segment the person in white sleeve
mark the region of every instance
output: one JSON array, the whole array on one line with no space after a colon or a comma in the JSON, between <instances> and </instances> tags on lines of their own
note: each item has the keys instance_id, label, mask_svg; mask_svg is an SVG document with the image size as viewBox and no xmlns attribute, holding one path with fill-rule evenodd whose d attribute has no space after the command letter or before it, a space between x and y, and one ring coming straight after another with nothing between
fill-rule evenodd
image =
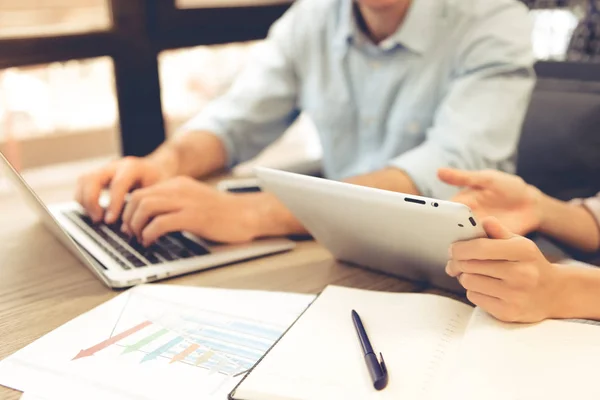
<instances>
[{"instance_id":1,"label":"person in white sleeve","mask_svg":"<svg viewBox=\"0 0 600 400\"><path fill-rule=\"evenodd\" d=\"M488 237L455 243L451 246L446 271L450 276L456 277L465 289L469 300L501 320L513 322L535 322L550 318L579 318L600 320L600 269L554 264L546 259L534 242L522 236L535 231L540 232L579 250L592 253L600 250L600 194L596 197L563 202L546 195L517 176L497 171L463 171L451 169L439 169L438 176L443 182L464 188L452 199L469 206L482 221Z\"/></svg>"}]
</instances>

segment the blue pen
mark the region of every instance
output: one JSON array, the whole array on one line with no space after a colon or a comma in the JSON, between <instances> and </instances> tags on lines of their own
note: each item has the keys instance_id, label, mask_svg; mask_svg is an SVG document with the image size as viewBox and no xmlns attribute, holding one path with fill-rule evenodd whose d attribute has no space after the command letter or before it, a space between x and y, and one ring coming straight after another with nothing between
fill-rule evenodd
<instances>
[{"instance_id":1,"label":"blue pen","mask_svg":"<svg viewBox=\"0 0 600 400\"><path fill-rule=\"evenodd\" d=\"M388 376L388 372L382 354L380 353L381 362L378 361L364 327L360 318L356 311L352 309L352 317L356 331L364 353L364 356L368 371L373 381L374 387L377 390L381 390L386 387L389 379Z\"/></svg>"}]
</instances>

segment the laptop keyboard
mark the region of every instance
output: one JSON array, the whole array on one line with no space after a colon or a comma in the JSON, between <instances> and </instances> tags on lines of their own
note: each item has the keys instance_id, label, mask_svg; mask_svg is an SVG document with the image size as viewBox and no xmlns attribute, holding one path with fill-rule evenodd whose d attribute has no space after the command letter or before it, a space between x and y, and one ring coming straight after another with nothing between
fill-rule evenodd
<instances>
[{"instance_id":1,"label":"laptop keyboard","mask_svg":"<svg viewBox=\"0 0 600 400\"><path fill-rule=\"evenodd\" d=\"M115 224L94 223L88 216L77 211L71 211L63 213L76 224L122 267L126 270L175 261L192 257L205 255L210 253L207 248L189 239L179 232L170 233L161 237L153 244L147 248L141 245L135 238L131 238L120 230L122 222L118 220Z\"/></svg>"}]
</instances>

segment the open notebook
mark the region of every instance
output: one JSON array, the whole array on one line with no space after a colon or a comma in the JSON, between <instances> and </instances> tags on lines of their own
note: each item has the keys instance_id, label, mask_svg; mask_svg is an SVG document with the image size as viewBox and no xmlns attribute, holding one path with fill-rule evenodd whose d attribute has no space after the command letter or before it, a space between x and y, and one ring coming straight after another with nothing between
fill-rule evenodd
<instances>
[{"instance_id":1,"label":"open notebook","mask_svg":"<svg viewBox=\"0 0 600 400\"><path fill-rule=\"evenodd\" d=\"M480 310L450 299L435 295L386 293L329 286L315 301L280 340L230 394L230 398L238 400L323 399L478 399L494 400L549 399L600 399L600 385L598 379L600 368L600 326L571 322L551 320L539 324L523 325L501 323ZM383 391L376 391L368 374L351 317L352 308L360 314L376 353L382 352L389 371L389 384Z\"/></svg>"}]
</instances>

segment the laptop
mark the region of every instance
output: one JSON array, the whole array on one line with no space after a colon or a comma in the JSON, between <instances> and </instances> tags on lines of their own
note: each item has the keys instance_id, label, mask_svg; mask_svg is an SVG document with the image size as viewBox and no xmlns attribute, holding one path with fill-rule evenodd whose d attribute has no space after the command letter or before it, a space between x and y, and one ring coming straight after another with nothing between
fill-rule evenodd
<instances>
[{"instance_id":1,"label":"laptop","mask_svg":"<svg viewBox=\"0 0 600 400\"><path fill-rule=\"evenodd\" d=\"M165 235L158 239L156 243L146 248L120 231L120 221L114 224L93 223L78 203L72 202L46 206L0 151L0 163L9 178L27 202L38 214L46 227L105 284L111 288L122 288L206 269L289 250L295 246L294 242L287 239L267 239L241 245L228 245L205 241L193 235L183 232L176 232Z\"/></svg>"},{"instance_id":2,"label":"laptop","mask_svg":"<svg viewBox=\"0 0 600 400\"><path fill-rule=\"evenodd\" d=\"M449 246L454 242L485 236L485 232L468 207L462 204L366 187L259 167L255 171L263 189L273 193L298 219L316 240L330 251L335 258L341 261L407 279L424 282L463 294L464 290L457 280L445 274Z\"/></svg>"}]
</instances>

